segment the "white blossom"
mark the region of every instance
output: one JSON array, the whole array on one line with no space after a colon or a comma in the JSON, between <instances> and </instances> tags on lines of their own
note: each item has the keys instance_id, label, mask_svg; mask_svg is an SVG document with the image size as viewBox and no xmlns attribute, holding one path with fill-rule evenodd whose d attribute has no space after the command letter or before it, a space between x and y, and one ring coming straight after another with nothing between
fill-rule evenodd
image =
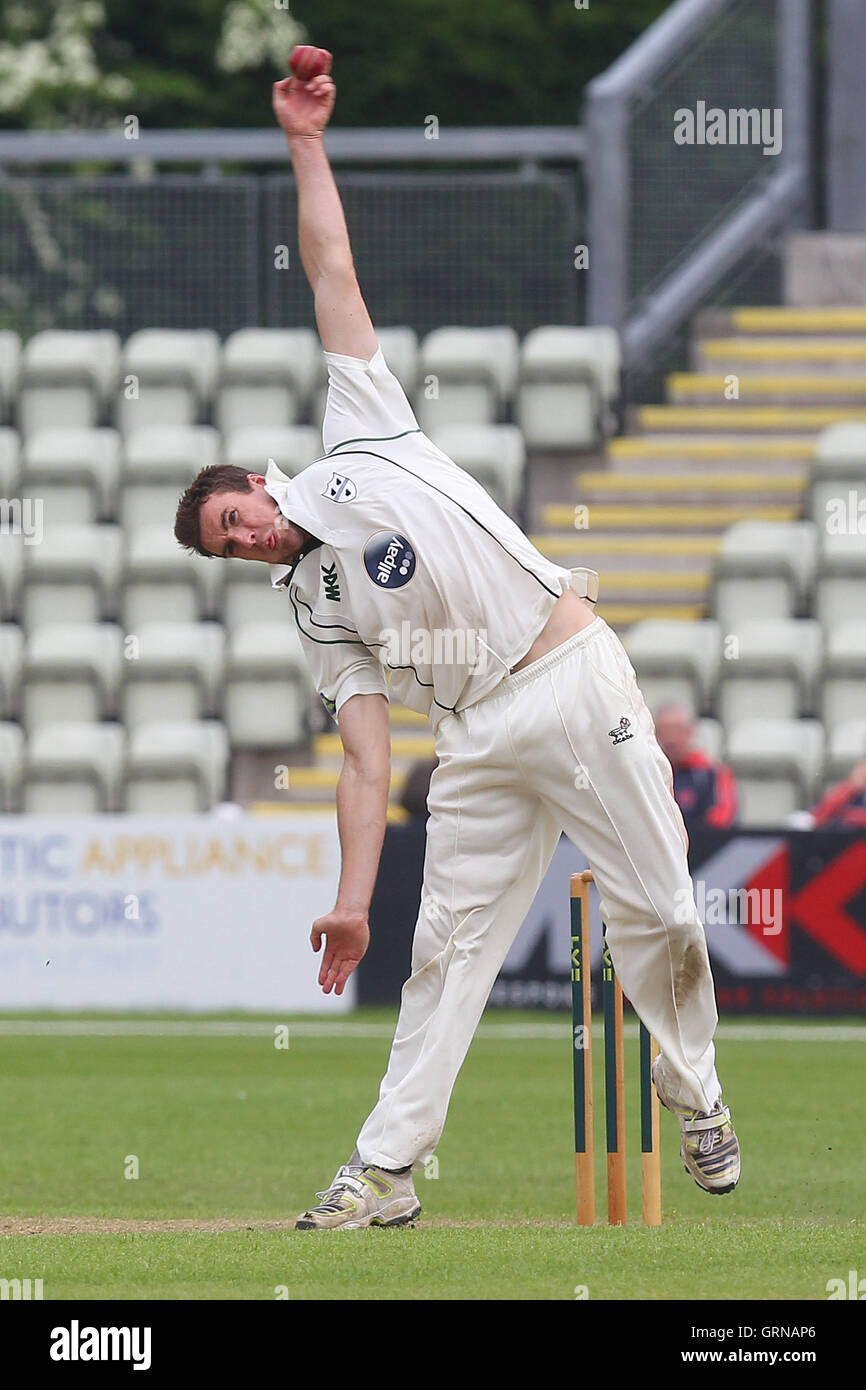
<instances>
[{"instance_id":1,"label":"white blossom","mask_svg":"<svg viewBox=\"0 0 866 1390\"><path fill-rule=\"evenodd\" d=\"M306 35L305 29L286 9L277 7L273 0L231 0L224 13L222 30L216 56L217 67L226 72L236 72L246 68L256 68L269 61L284 74L289 53Z\"/></svg>"}]
</instances>

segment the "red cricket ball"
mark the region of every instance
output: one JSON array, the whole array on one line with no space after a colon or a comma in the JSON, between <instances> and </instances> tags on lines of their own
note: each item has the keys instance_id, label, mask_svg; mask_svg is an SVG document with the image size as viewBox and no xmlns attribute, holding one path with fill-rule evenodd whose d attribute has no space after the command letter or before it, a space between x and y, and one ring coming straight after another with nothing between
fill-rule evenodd
<instances>
[{"instance_id":1,"label":"red cricket ball","mask_svg":"<svg viewBox=\"0 0 866 1390\"><path fill-rule=\"evenodd\" d=\"M308 82L318 75L330 72L332 58L332 54L326 50L308 45L304 45L295 47L290 58L290 67L293 75L301 81Z\"/></svg>"}]
</instances>

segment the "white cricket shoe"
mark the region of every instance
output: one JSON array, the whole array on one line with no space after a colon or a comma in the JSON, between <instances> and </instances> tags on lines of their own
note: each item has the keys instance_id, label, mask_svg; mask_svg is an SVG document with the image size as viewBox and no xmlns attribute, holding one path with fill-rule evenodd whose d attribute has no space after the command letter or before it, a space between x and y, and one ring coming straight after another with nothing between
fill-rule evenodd
<instances>
[{"instance_id":1,"label":"white cricket shoe","mask_svg":"<svg viewBox=\"0 0 866 1390\"><path fill-rule=\"evenodd\" d=\"M397 1227L412 1224L422 1211L414 1189L412 1173L399 1174L361 1163L351 1163L341 1166L328 1190L316 1194L320 1202L301 1215L295 1223L296 1230L327 1229L357 1229L370 1226Z\"/></svg>"},{"instance_id":2,"label":"white cricket shoe","mask_svg":"<svg viewBox=\"0 0 866 1390\"><path fill-rule=\"evenodd\" d=\"M661 1104L674 1113L679 1120L681 1132L681 1156L685 1167L700 1187L709 1193L720 1195L733 1191L739 1180L741 1168L739 1143L731 1120L730 1109L719 1100L711 1112L697 1111L675 1100L665 1091L663 1079L660 1085L659 1064L662 1059L658 1057L653 1067L653 1081Z\"/></svg>"}]
</instances>

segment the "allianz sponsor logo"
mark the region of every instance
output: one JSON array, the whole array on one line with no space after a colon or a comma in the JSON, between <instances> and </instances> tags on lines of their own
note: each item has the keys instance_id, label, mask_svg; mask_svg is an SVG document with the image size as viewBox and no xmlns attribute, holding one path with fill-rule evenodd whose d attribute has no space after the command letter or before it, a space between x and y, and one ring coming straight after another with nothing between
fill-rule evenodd
<instances>
[{"instance_id":1,"label":"allianz sponsor logo","mask_svg":"<svg viewBox=\"0 0 866 1390\"><path fill-rule=\"evenodd\" d=\"M405 619L398 628L383 628L379 635L378 657L381 663L389 667L452 666L467 668L475 673L485 670L489 652L486 629L462 628L436 628L414 627Z\"/></svg>"},{"instance_id":2,"label":"allianz sponsor logo","mask_svg":"<svg viewBox=\"0 0 866 1390\"><path fill-rule=\"evenodd\" d=\"M74 1318L68 1326L56 1326L51 1330L50 1358L56 1361L118 1361L131 1362L134 1370L150 1370L152 1331L151 1327L111 1327L82 1325Z\"/></svg>"}]
</instances>

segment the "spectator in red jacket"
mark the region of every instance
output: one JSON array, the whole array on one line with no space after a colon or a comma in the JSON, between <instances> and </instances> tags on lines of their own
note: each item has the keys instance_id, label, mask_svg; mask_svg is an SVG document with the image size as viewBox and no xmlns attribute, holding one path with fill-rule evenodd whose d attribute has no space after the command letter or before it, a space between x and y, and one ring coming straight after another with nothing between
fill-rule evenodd
<instances>
[{"instance_id":1,"label":"spectator in red jacket","mask_svg":"<svg viewBox=\"0 0 866 1390\"><path fill-rule=\"evenodd\" d=\"M697 723L692 711L682 704L673 702L661 706L655 714L656 738L671 764L673 775L674 795L685 820L723 829L733 824L737 816L738 802L734 776L726 764L715 761L695 746Z\"/></svg>"},{"instance_id":2,"label":"spectator in red jacket","mask_svg":"<svg viewBox=\"0 0 866 1390\"><path fill-rule=\"evenodd\" d=\"M866 757L854 766L849 776L828 790L811 812L812 822L815 826L829 823L857 828L866 828Z\"/></svg>"}]
</instances>

